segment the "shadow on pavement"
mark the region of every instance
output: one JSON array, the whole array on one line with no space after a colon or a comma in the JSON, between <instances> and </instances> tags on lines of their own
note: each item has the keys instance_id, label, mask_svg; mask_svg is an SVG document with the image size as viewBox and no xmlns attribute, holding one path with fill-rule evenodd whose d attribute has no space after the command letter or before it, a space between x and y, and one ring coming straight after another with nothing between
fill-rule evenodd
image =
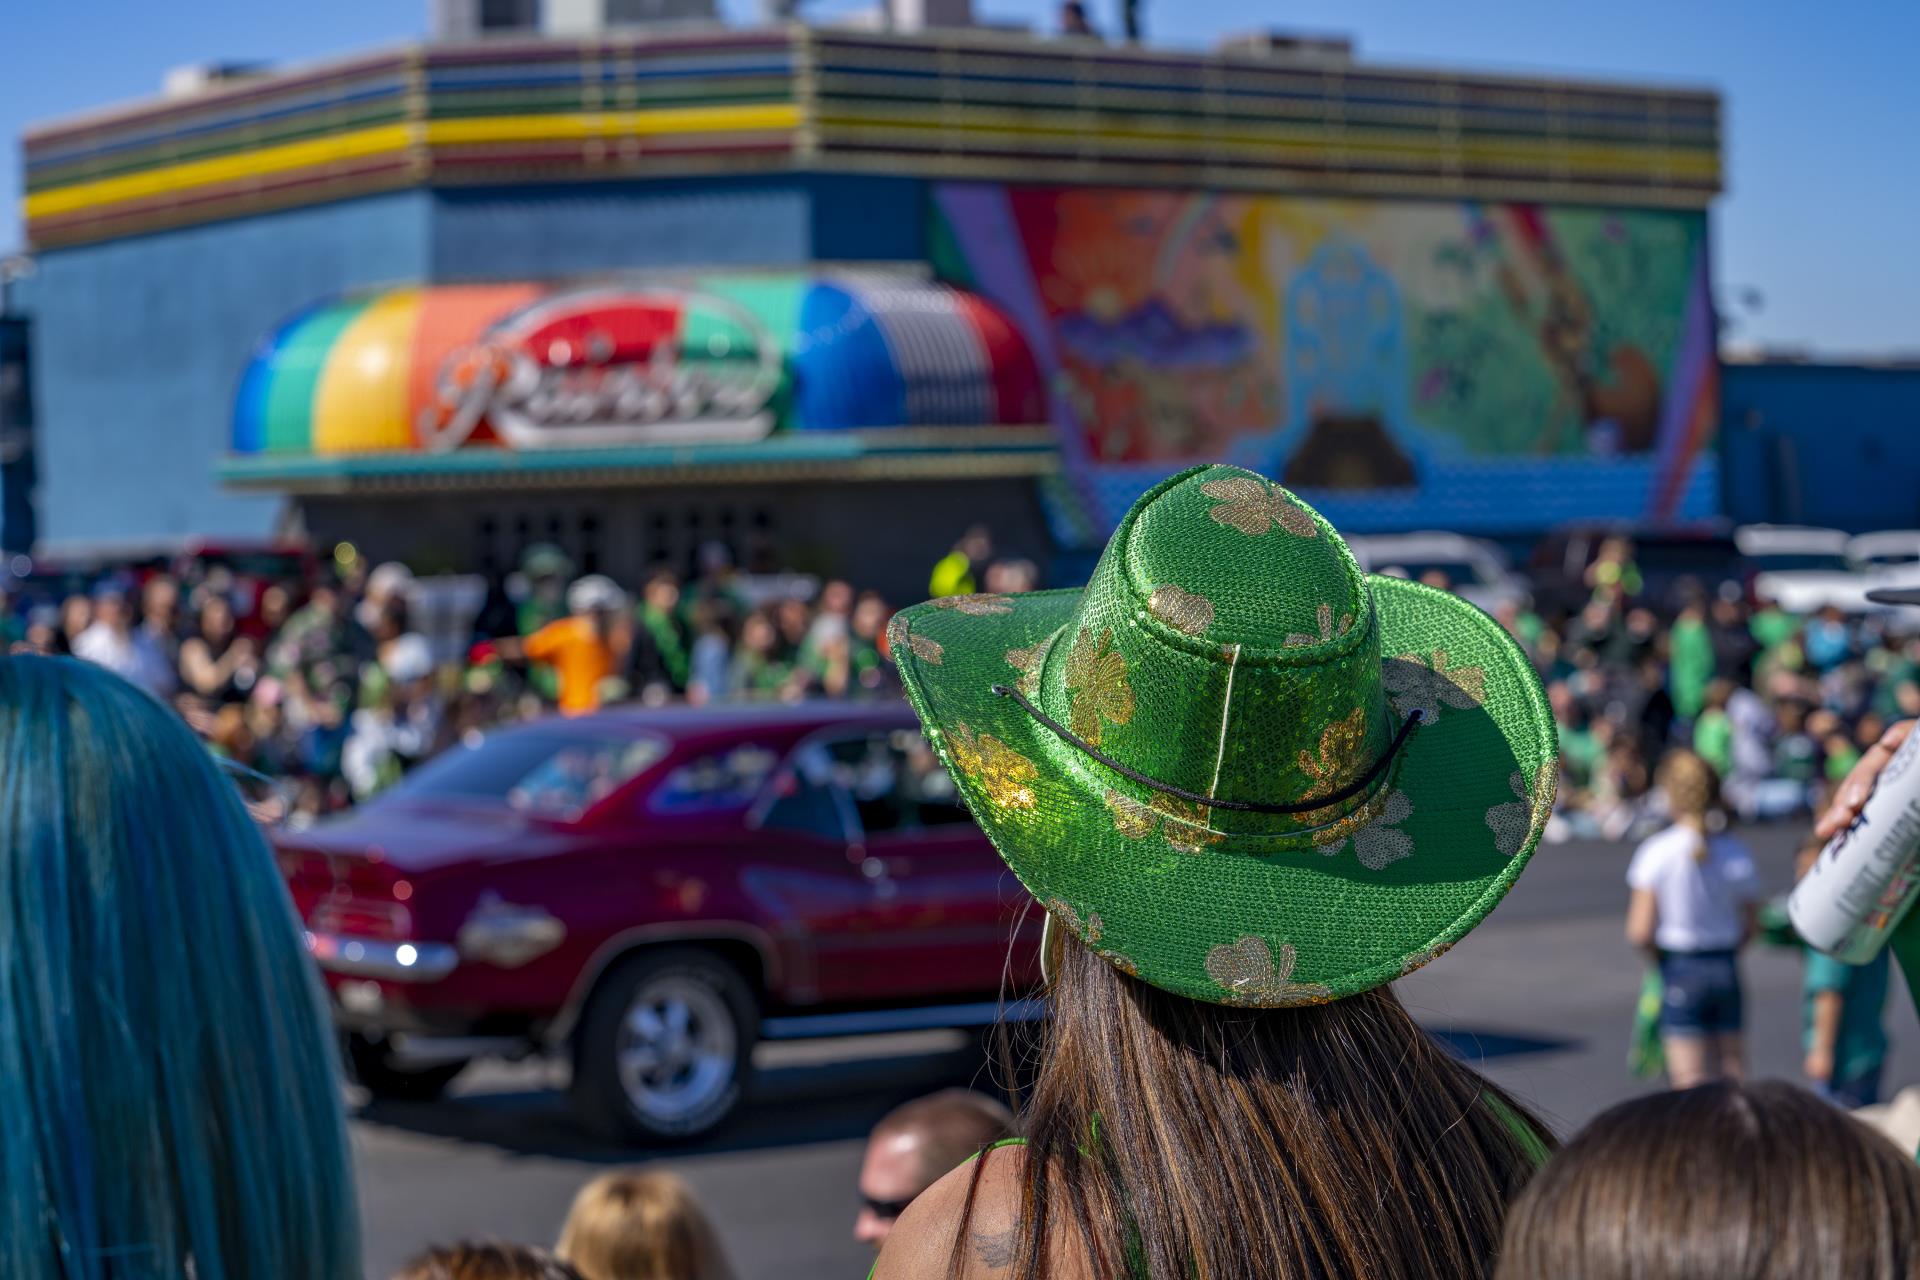
<instances>
[{"instance_id":1,"label":"shadow on pavement","mask_svg":"<svg viewBox=\"0 0 1920 1280\"><path fill-rule=\"evenodd\" d=\"M851 1052L822 1051L759 1066L742 1109L722 1129L700 1140L667 1148L635 1148L609 1142L581 1127L568 1108L564 1091L551 1086L552 1071L525 1067L482 1069L478 1078L444 1100L427 1103L368 1101L353 1112L360 1124L448 1141L492 1147L512 1153L598 1164L626 1163L648 1155L694 1156L861 1139L885 1112L901 1102L939 1088L960 1084L996 1093L995 1078L975 1038L950 1035L951 1043L906 1052L885 1043L855 1044ZM1459 1027L1430 1032L1467 1063L1579 1048L1579 1041Z\"/></svg>"},{"instance_id":2,"label":"shadow on pavement","mask_svg":"<svg viewBox=\"0 0 1920 1280\"><path fill-rule=\"evenodd\" d=\"M1546 1038L1497 1031L1456 1028L1441 1030L1428 1028L1430 1034L1458 1057L1470 1065L1477 1065L1492 1059L1530 1054L1578 1050L1584 1047L1584 1041L1564 1038Z\"/></svg>"},{"instance_id":3,"label":"shadow on pavement","mask_svg":"<svg viewBox=\"0 0 1920 1280\"><path fill-rule=\"evenodd\" d=\"M626 1163L647 1155L693 1156L864 1138L875 1122L896 1104L939 1088L962 1084L994 1093L993 1074L976 1042L967 1037L965 1045L919 1052L875 1052L820 1061L785 1062L757 1068L744 1105L721 1129L698 1141L661 1148L625 1147L600 1138L583 1127L569 1109L564 1091L543 1081L471 1086L434 1103L367 1101L351 1113L358 1123L445 1140L491 1146L510 1152L592 1163Z\"/></svg>"}]
</instances>

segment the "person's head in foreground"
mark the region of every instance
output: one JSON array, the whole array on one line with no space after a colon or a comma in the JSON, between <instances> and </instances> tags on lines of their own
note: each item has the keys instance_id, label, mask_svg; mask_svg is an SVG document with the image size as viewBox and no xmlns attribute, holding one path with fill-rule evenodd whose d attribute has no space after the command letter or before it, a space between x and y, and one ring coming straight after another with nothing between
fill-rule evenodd
<instances>
[{"instance_id":1,"label":"person's head in foreground","mask_svg":"<svg viewBox=\"0 0 1920 1280\"><path fill-rule=\"evenodd\" d=\"M432 1248L416 1257L394 1276L392 1280L583 1280L577 1270L542 1250L514 1244L467 1242Z\"/></svg>"},{"instance_id":2,"label":"person's head in foreground","mask_svg":"<svg viewBox=\"0 0 1920 1280\"><path fill-rule=\"evenodd\" d=\"M854 1225L855 1239L880 1248L902 1212L925 1189L968 1158L1013 1132L1013 1116L1001 1102L973 1090L955 1087L904 1103L883 1116L870 1133L859 1174L858 1191L862 1204Z\"/></svg>"},{"instance_id":3,"label":"person's head in foreground","mask_svg":"<svg viewBox=\"0 0 1920 1280\"><path fill-rule=\"evenodd\" d=\"M1604 1112L1571 1140L1521 1196L1510 1215L1497 1280L1890 1280L1920 1274L1920 1169L1911 1156L1833 1105L1789 1084L1721 1082L1635 1099Z\"/></svg>"},{"instance_id":4,"label":"person's head in foreground","mask_svg":"<svg viewBox=\"0 0 1920 1280\"><path fill-rule=\"evenodd\" d=\"M1522 651L1495 621L1454 596L1412 582L1366 576L1328 523L1288 493L1254 473L1220 465L1189 470L1149 490L1121 523L1084 590L944 599L907 610L893 621L890 647L913 705L979 823L1047 914L1051 1015L1022 1122L1027 1145L1001 1148L936 1183L899 1221L880 1259L879 1276L1423 1277L1480 1275L1492 1264L1507 1204L1544 1157L1548 1135L1523 1107L1424 1035L1386 985L1446 951L1504 896L1536 846L1552 806L1557 745L1548 703Z\"/></svg>"},{"instance_id":5,"label":"person's head in foreground","mask_svg":"<svg viewBox=\"0 0 1920 1280\"><path fill-rule=\"evenodd\" d=\"M606 1173L586 1184L576 1195L556 1246L555 1255L572 1266L584 1280L729 1280L731 1273L715 1230L689 1187L679 1177L663 1171L623 1172Z\"/></svg>"},{"instance_id":6,"label":"person's head in foreground","mask_svg":"<svg viewBox=\"0 0 1920 1280\"><path fill-rule=\"evenodd\" d=\"M173 712L100 667L63 659L15 655L0 660L0 1028L0 1275L68 1280L343 1280L360 1275L354 1198L330 1031L283 883L235 788Z\"/></svg>"}]
</instances>

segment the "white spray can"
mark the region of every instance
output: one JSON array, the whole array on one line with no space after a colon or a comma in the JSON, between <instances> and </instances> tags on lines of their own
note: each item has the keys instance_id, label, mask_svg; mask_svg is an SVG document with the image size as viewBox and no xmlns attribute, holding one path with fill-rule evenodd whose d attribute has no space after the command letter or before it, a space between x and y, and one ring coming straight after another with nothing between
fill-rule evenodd
<instances>
[{"instance_id":1,"label":"white spray can","mask_svg":"<svg viewBox=\"0 0 1920 1280\"><path fill-rule=\"evenodd\" d=\"M1847 963L1863 964L1875 957L1920 894L1920 730L1910 735L1885 767L1856 820L1831 840L1789 896L1788 914L1798 935L1810 945Z\"/></svg>"}]
</instances>

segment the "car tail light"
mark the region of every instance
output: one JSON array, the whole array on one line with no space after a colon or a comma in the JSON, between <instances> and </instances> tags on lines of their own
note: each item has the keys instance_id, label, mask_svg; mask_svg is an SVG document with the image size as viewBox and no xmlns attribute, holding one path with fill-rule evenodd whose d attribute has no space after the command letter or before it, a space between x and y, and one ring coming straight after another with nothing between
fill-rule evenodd
<instances>
[{"instance_id":1,"label":"car tail light","mask_svg":"<svg viewBox=\"0 0 1920 1280\"><path fill-rule=\"evenodd\" d=\"M408 909L395 902L347 895L334 895L320 900L307 917L310 931L373 939L394 940L407 938L412 933L412 921Z\"/></svg>"}]
</instances>

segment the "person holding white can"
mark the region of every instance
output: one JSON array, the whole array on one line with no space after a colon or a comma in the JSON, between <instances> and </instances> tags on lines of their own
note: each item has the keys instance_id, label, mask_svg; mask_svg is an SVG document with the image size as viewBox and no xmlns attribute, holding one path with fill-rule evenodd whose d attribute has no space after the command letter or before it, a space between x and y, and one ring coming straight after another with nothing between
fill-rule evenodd
<instances>
[{"instance_id":1,"label":"person holding white can","mask_svg":"<svg viewBox=\"0 0 1920 1280\"><path fill-rule=\"evenodd\" d=\"M1754 936L1760 891L1754 861L1742 842L1721 830L1717 778L1710 765L1692 751L1672 751L1661 763L1657 780L1668 800L1674 824L1640 844L1626 875L1631 892L1626 927L1627 941L1654 957L1664 989L1660 1020L1662 1050L1672 1086L1684 1089L1719 1078L1739 1079L1743 1073L1743 1001L1737 961L1738 951Z\"/></svg>"}]
</instances>

